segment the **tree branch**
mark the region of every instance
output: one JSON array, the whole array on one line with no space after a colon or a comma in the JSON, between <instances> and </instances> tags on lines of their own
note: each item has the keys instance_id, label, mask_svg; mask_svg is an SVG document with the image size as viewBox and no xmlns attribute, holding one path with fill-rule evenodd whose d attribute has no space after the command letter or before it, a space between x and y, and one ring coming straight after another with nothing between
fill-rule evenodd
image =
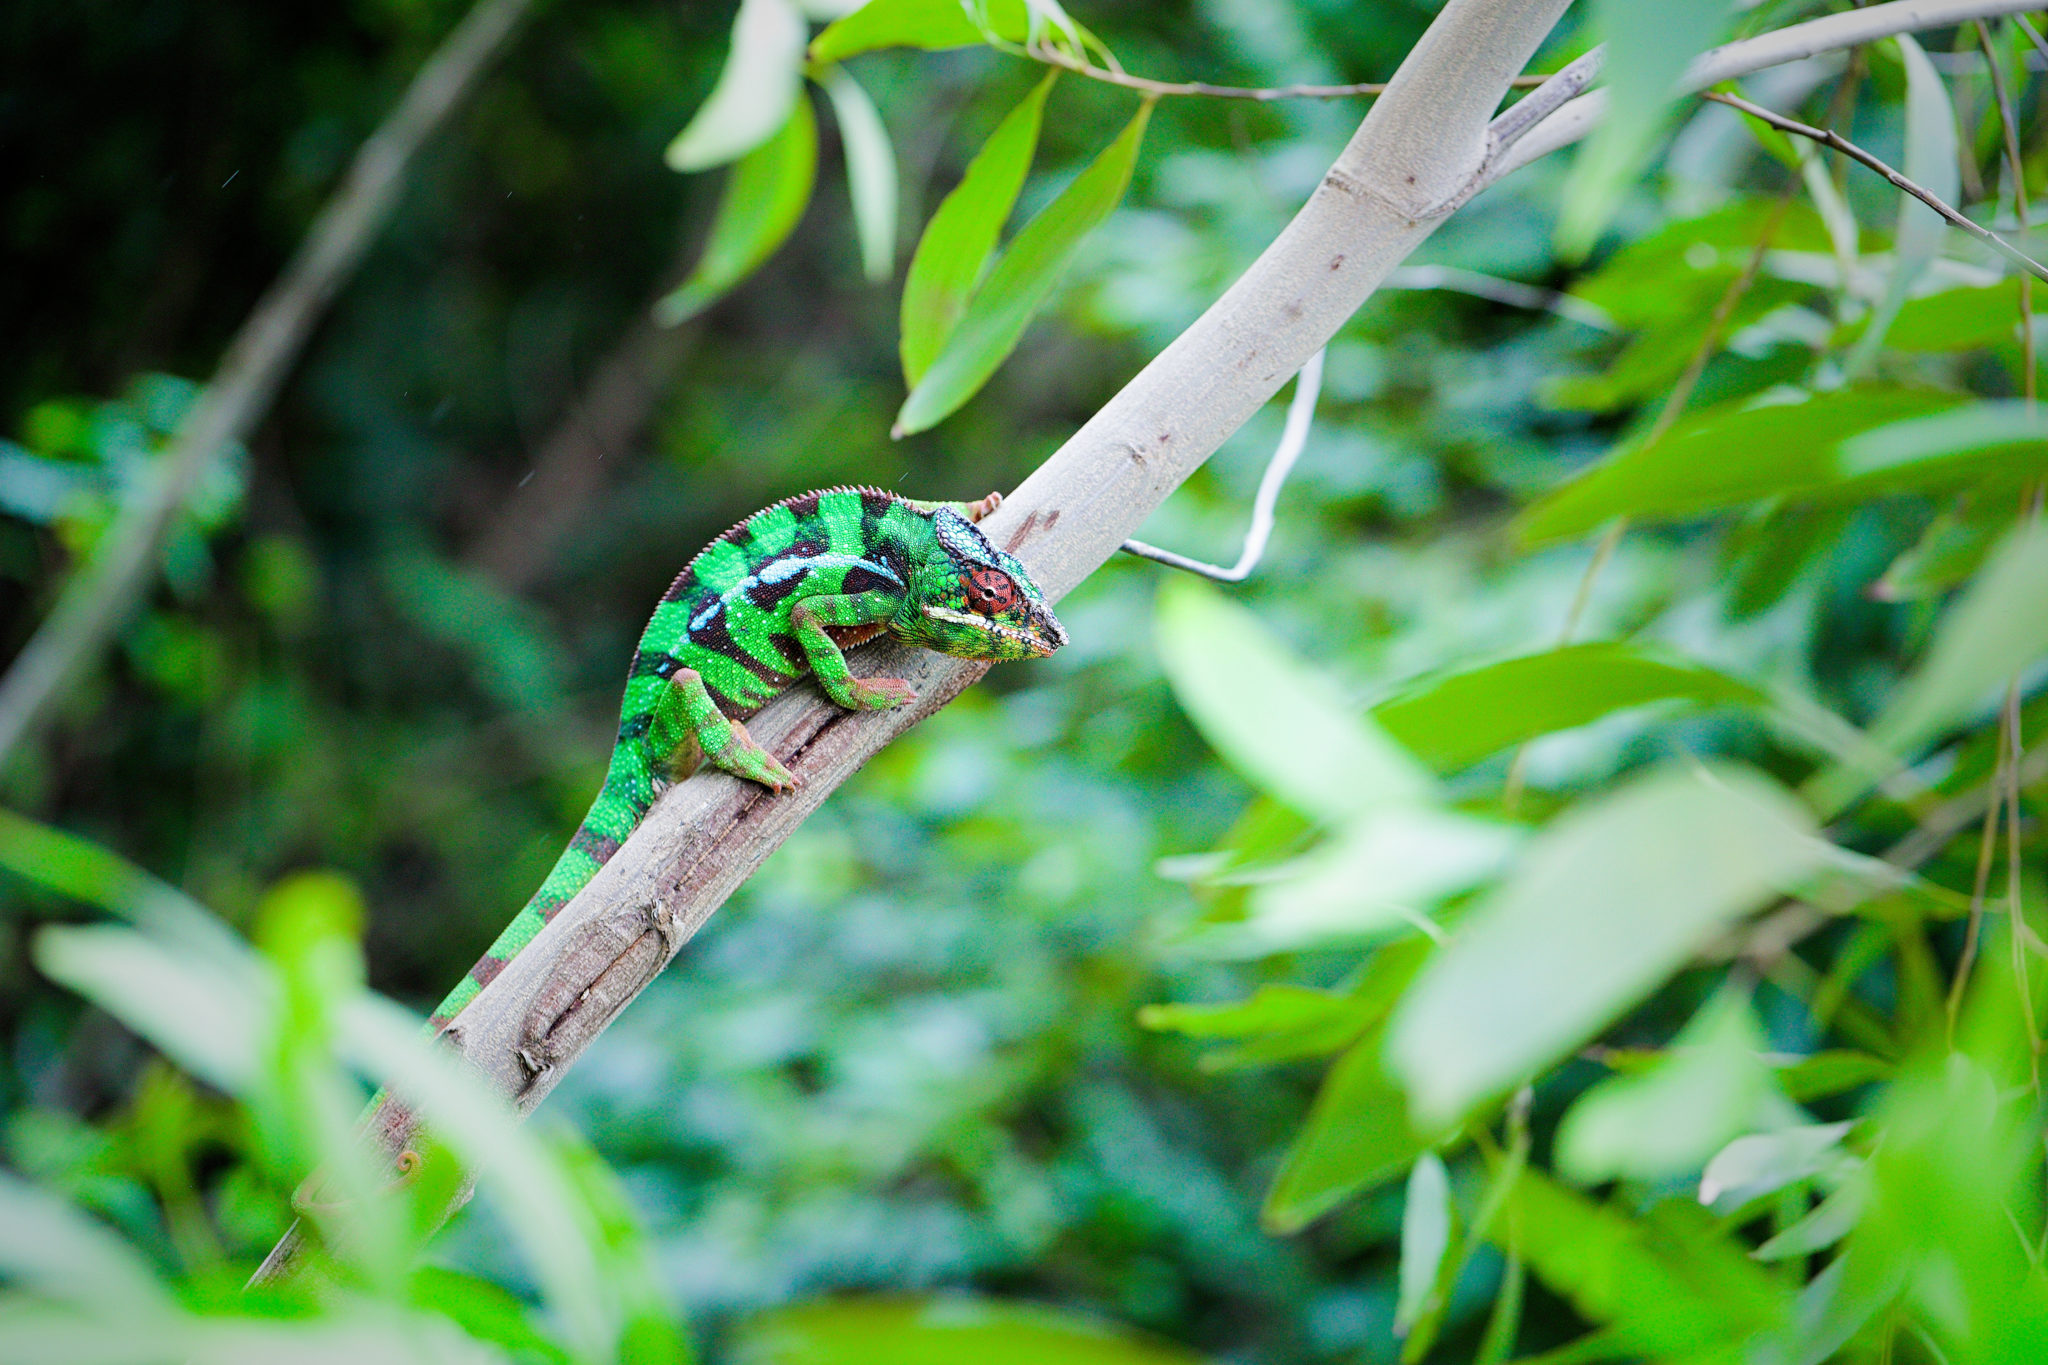
<instances>
[{"instance_id":1,"label":"tree branch","mask_svg":"<svg viewBox=\"0 0 2048 1365\"><path fill-rule=\"evenodd\" d=\"M1057 601L1112 555L1155 507L1298 371L1456 206L1516 165L1552 126L1591 127L1582 107L1598 99L1559 85L1560 106L1539 120L1491 115L1570 0L1449 0L1300 213L1230 289L1012 493L982 529L1025 562L1050 599ZM708 768L664 793L624 846L466 1008L445 1037L525 1113L535 1108L603 1029L680 950L733 890L872 754L965 690L988 666L883 644L857 655L862 675L906 678L919 698L898 711L846 713L804 686L781 696L747 722L754 738L783 759L805 785L783 797ZM1722 48L1702 59L1711 84L1730 75L1899 32L2022 7L2011 0L1904 0ZM377 1133L390 1152L410 1137L401 1121ZM274 1253L267 1267L288 1263L296 1231Z\"/></svg>"},{"instance_id":2,"label":"tree branch","mask_svg":"<svg viewBox=\"0 0 2048 1365\"><path fill-rule=\"evenodd\" d=\"M1804 137L1839 152L1883 176L1897 188L1926 204L1946 221L1991 246L2035 276L2048 281L2048 269L1996 234L1974 222L1931 192L1864 149L1829 129L1817 128L1789 118L1731 94L1707 90L1703 97L1732 107L1782 131Z\"/></svg>"},{"instance_id":3,"label":"tree branch","mask_svg":"<svg viewBox=\"0 0 2048 1365\"><path fill-rule=\"evenodd\" d=\"M126 619L156 573L165 539L200 476L225 447L245 438L259 422L318 319L359 263L397 202L411 158L461 99L522 19L531 0L480 0L418 72L395 110L359 150L343 183L323 207L292 260L250 314L155 468L147 490L123 507L87 562L65 585L54 608L0 680L0 765L49 718L59 696L78 671Z\"/></svg>"}]
</instances>

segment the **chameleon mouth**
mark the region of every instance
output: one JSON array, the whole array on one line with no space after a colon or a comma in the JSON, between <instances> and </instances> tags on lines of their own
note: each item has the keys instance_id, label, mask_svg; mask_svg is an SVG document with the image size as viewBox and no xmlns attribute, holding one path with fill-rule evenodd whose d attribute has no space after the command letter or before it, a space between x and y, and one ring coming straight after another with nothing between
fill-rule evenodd
<instances>
[{"instance_id":1,"label":"chameleon mouth","mask_svg":"<svg viewBox=\"0 0 2048 1365\"><path fill-rule=\"evenodd\" d=\"M967 626L1017 646L1022 653L1032 657L1045 657L1069 641L1065 630L1047 609L1034 606L1031 611L1028 628L1022 629L1002 624L987 617L929 604L921 609L930 618Z\"/></svg>"}]
</instances>

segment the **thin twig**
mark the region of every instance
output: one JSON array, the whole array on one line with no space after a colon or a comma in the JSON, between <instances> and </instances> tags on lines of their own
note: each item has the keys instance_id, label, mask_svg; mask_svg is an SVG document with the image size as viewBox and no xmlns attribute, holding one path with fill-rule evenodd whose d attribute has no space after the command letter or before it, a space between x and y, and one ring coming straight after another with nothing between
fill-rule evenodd
<instances>
[{"instance_id":1,"label":"thin twig","mask_svg":"<svg viewBox=\"0 0 2048 1365\"><path fill-rule=\"evenodd\" d=\"M1239 559L1228 569L1177 554L1135 539L1125 539L1120 548L1125 552L1223 582L1241 582L1253 571L1263 554L1274 526L1276 501L1287 476L1306 444L1320 391L1325 350L1318 350L1299 372L1280 441L1263 475L1255 497L1251 523Z\"/></svg>"},{"instance_id":2,"label":"thin twig","mask_svg":"<svg viewBox=\"0 0 2048 1365\"><path fill-rule=\"evenodd\" d=\"M1277 87L1238 87L1199 82L1166 82L1098 66L1081 57L1045 42L1029 42L1020 49L1027 57L1092 80L1158 97L1188 96L1266 102L1294 99L1328 99L1383 95L1388 87L1384 81L1329 85L1317 84L1293 84ZM1545 75L1533 74L1514 78L1510 83L1513 88L1536 88L1549 78Z\"/></svg>"},{"instance_id":3,"label":"thin twig","mask_svg":"<svg viewBox=\"0 0 2048 1365\"><path fill-rule=\"evenodd\" d=\"M363 257L395 205L413 157L427 137L442 123L524 16L531 0L480 0L418 72L396 109L359 150L346 178L322 209L291 262L250 314L157 465L148 491L126 505L101 537L92 557L66 584L55 607L0 681L0 767L26 737L44 723L77 670L121 626L153 577L168 533L201 475L223 449L245 437L257 424L321 314Z\"/></svg>"},{"instance_id":4,"label":"thin twig","mask_svg":"<svg viewBox=\"0 0 2048 1365\"><path fill-rule=\"evenodd\" d=\"M2023 236L2030 232L2030 210L2016 116L1987 24L1980 19L1975 25L1985 54L1995 100L2001 120L2006 162L2013 186L2015 219ZM2020 279L2020 303L2024 370L2022 379L2025 400L2031 409L2037 398L2036 345L2032 323L2032 277L2023 275ZM2014 16L2023 23L2023 16Z\"/></svg>"},{"instance_id":5,"label":"thin twig","mask_svg":"<svg viewBox=\"0 0 2048 1365\"><path fill-rule=\"evenodd\" d=\"M2039 278L2048 281L2048 269L1998 235L1978 225L1929 191L1873 155L1829 129L1816 128L1782 116L1735 95L1717 91L1706 91L1704 97L1737 109L1786 132L1811 139L1837 151L1885 177L1896 187L1918 199L1955 226L1990 246Z\"/></svg>"}]
</instances>

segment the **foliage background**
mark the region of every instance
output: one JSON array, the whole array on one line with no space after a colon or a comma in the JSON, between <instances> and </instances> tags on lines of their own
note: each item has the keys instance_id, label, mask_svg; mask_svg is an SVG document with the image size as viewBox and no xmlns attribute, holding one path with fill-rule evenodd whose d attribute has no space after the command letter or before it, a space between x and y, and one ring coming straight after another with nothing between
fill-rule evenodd
<instances>
[{"instance_id":1,"label":"foliage background","mask_svg":"<svg viewBox=\"0 0 2048 1365\"><path fill-rule=\"evenodd\" d=\"M251 443L173 542L165 584L43 742L0 773L6 806L118 852L252 934L295 873L330 872L362 903L369 985L419 1007L439 997L540 879L600 779L623 659L668 577L709 536L776 496L845 481L962 498L1011 485L1202 309L1293 212L1357 122L1359 103L1162 103L1123 207L1088 240L1050 310L984 392L938 430L894 443L896 286L863 285L829 118L819 190L790 245L733 296L673 332L645 320L694 257L718 182L662 169L661 151L712 87L732 17L724 6L548 5L416 168L402 207ZM1235 1001L1262 985L1354 987L1360 934L1311 935L1256 954L1205 946L1205 927L1248 913L1242 888L1193 887L1167 858L1298 845L1306 823L1213 753L1176 701L1155 635L1156 566L1115 562L1062 605L1074 643L1049 662L1005 669L874 762L754 878L561 1087L547 1118L584 1136L616 1174L658 1289L712 1360L883 1359L890 1310L832 1296L956 1292L1056 1307L1151 1334L1103 1338L1104 1359L1396 1360L1404 1189L1381 1183L1291 1236L1260 1226L1269 1191L1340 1041L1248 1067L1138 1020L1151 1003ZM17 183L4 202L0 428L12 433L0 530L0 633L19 646L365 136L458 12L440 0L371 0L329 9L156 0L122 9L19 0L8 8L0 147ZM1453 217L1415 261L1579 292L1609 309L1609 327L1442 290L1382 291L1333 344L1317 426L1266 564L1230 596L1362 710L1434 670L1550 648L1566 625L1591 552L1584 537L1525 550L1509 518L1655 417L1787 176L1728 111L1694 107L1588 264L1555 252L1563 160L1526 170ZM245 1115L31 965L36 927L90 913L22 876L0 883L6 1165L104 1219L170 1277L228 1292L287 1222L289 1189ZM1682 519L1629 534L1591 590L1578 637L1638 640L1869 722L1937 632L1940 590L1880 603L1869 590L1968 481L1923 495ZM1927 869L1941 895L1882 898L1785 955L1737 945L1629 1013L1610 1045L1660 1048L1728 981L1752 1001L1757 1048L1784 1055L1854 1046L1870 1063L1805 1117L1846 1120L1882 1102L1869 1080L1937 1042L1977 855L1974 825ZM1430 19L1429 5L1197 2L1093 5L1082 15L1135 71L1247 85L1387 75ZM984 136L1040 74L1030 61L980 51L863 56L856 68L898 142L905 245ZM1635 708L1530 748L1518 816L1533 823L1677 757L1735 756L1796 783L1818 760L1741 708ZM1691 401L1697 411L1826 370L1858 305L1767 270L1739 327L1788 302L1806 311L1715 355ZM1276 407L1203 469L1145 535L1225 559L1279 422ZM1036 208L1131 117L1130 93L1063 78L1022 210ZM1916 390L2002 399L2020 392L2018 348L1992 326L1978 345L1886 354L1879 376ZM432 1245L432 1261L531 1297L536 1276L482 1202ZM1439 1360L1472 1358L1509 1266L1490 1244L1449 1280ZM1519 1316L1531 1355L1613 1316L1543 1265ZM1900 64L1877 58L1844 129L1895 161L1904 142ZM1974 197L1997 212L1997 143L1987 81L1953 77ZM1190 593L1159 616L1162 644L1258 650L1241 619ZM1973 711L1950 758L1921 772L1939 798L1984 781L1997 725ZM1567 1058L1532 1098L1538 1154L1607 1057ZM1501 817L1506 751L1451 776L1448 807ZM1843 847L1877 852L1927 810L1875 802L1835 832ZM1890 189L1861 176L1840 183L1880 263L1896 211ZM1690 1196L1683 1161L1615 1192L1630 1215ZM1438 1168L1470 1222L1493 1166L1466 1147ZM1734 1223L1753 1244L1801 1216L1809 1182ZM1073 1358L998 1317L991 1358ZM1802 201L1782 226L1788 248L1825 256L1826 232ZM1538 70L1590 41L1568 20ZM2020 76L2024 130L2037 128L2036 77ZM1317 745L1279 716L1274 742Z\"/></svg>"}]
</instances>

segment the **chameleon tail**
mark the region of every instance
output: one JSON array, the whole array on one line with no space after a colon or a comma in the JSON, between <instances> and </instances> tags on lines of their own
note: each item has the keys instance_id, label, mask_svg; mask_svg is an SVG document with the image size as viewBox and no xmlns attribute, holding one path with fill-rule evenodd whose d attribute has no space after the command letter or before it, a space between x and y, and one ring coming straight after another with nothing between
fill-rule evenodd
<instances>
[{"instance_id":1,"label":"chameleon tail","mask_svg":"<svg viewBox=\"0 0 2048 1365\"><path fill-rule=\"evenodd\" d=\"M428 1024L438 1034L535 936L544 925L586 885L617 850L650 807L655 792L641 745L623 739L613 752L606 779L592 807L540 887L469 972L434 1011Z\"/></svg>"}]
</instances>

